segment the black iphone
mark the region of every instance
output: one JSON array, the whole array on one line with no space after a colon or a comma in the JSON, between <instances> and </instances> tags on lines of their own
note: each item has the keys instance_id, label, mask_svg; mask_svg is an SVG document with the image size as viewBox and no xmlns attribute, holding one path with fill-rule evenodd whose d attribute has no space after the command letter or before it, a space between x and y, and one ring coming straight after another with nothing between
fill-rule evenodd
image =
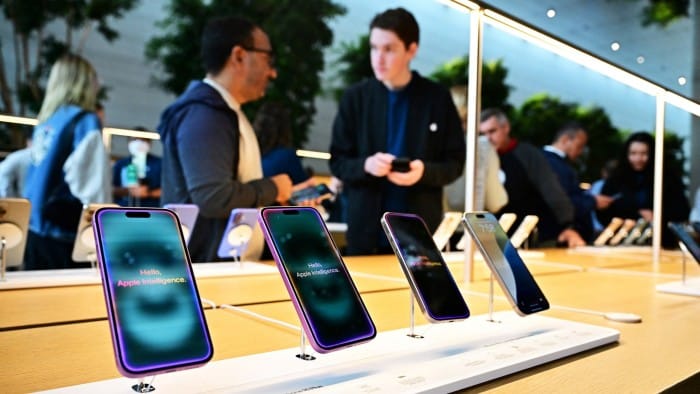
<instances>
[{"instance_id":1,"label":"black iphone","mask_svg":"<svg viewBox=\"0 0 700 394\"><path fill-rule=\"evenodd\" d=\"M311 207L265 207L260 212L259 221L267 242L311 346L321 354L371 340L376 336L376 329L353 281L318 211Z\"/></svg>"},{"instance_id":2,"label":"black iphone","mask_svg":"<svg viewBox=\"0 0 700 394\"><path fill-rule=\"evenodd\" d=\"M417 215L400 213L386 212L381 219L381 223L406 277L422 311L428 320L432 322L442 322L466 319L471 314L440 252L424 221Z\"/></svg>"},{"instance_id":3,"label":"black iphone","mask_svg":"<svg viewBox=\"0 0 700 394\"><path fill-rule=\"evenodd\" d=\"M391 171L396 172L409 172L410 170L410 159L405 157L398 157L393 160L392 163Z\"/></svg>"}]
</instances>

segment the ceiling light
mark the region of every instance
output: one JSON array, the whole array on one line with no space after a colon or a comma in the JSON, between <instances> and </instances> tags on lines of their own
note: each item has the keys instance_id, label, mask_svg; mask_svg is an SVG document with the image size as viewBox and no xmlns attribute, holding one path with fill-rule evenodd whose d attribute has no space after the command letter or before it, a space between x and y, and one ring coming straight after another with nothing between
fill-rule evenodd
<instances>
[{"instance_id":1,"label":"ceiling light","mask_svg":"<svg viewBox=\"0 0 700 394\"><path fill-rule=\"evenodd\" d=\"M645 61L645 57L640 55L636 58L636 62L639 64L643 64Z\"/></svg>"},{"instance_id":2,"label":"ceiling light","mask_svg":"<svg viewBox=\"0 0 700 394\"><path fill-rule=\"evenodd\" d=\"M553 8L549 8L546 12L547 17L550 18L554 18L556 15L556 10Z\"/></svg>"},{"instance_id":3,"label":"ceiling light","mask_svg":"<svg viewBox=\"0 0 700 394\"><path fill-rule=\"evenodd\" d=\"M615 41L611 43L610 47L612 51L618 51L620 49L620 45L619 42Z\"/></svg>"},{"instance_id":4,"label":"ceiling light","mask_svg":"<svg viewBox=\"0 0 700 394\"><path fill-rule=\"evenodd\" d=\"M687 81L687 80L684 76L680 76L677 81L678 81L678 84L682 86L686 85Z\"/></svg>"}]
</instances>

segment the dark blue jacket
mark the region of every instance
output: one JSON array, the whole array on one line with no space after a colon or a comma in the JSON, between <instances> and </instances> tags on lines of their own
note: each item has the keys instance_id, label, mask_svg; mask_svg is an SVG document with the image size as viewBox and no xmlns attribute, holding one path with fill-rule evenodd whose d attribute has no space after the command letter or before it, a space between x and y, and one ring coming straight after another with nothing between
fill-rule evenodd
<instances>
[{"instance_id":1,"label":"dark blue jacket","mask_svg":"<svg viewBox=\"0 0 700 394\"><path fill-rule=\"evenodd\" d=\"M536 215L540 218L537 226L539 242L556 242L559 234L565 229L573 226L574 220L574 208L558 181L556 174L551 170L548 162L541 150L528 143L513 140L510 147L504 151L499 151L499 156L501 163L501 168L506 177L504 185L508 195L508 204L501 209L500 213L512 212L518 216L518 220L511 228L515 230L525 215Z\"/></svg>"},{"instance_id":2,"label":"dark blue jacket","mask_svg":"<svg viewBox=\"0 0 700 394\"><path fill-rule=\"evenodd\" d=\"M277 194L276 185L269 179L265 178L244 183L237 180L239 159L239 132L237 115L214 88L201 81L193 81L180 97L163 112L158 128L163 145L163 158L161 203L194 203L200 208L199 215L188 245L193 261L218 261L216 252L232 208L265 206L273 203Z\"/></svg>"},{"instance_id":3,"label":"dark blue jacket","mask_svg":"<svg viewBox=\"0 0 700 394\"><path fill-rule=\"evenodd\" d=\"M596 202L594 197L580 187L579 177L566 159L553 152L543 150L544 155L557 177L562 188L568 196L574 207L575 214L574 227L586 242L592 242L594 234L591 214L596 208Z\"/></svg>"}]
</instances>

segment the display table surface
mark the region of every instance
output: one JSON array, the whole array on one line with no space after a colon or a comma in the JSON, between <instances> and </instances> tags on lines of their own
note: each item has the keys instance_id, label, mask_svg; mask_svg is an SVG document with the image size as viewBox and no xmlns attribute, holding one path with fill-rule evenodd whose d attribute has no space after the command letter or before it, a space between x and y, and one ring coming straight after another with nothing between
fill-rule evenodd
<instances>
[{"instance_id":1,"label":"display table surface","mask_svg":"<svg viewBox=\"0 0 700 394\"><path fill-rule=\"evenodd\" d=\"M157 391L166 392L258 392L263 393L317 391L357 393L362 392L386 393L407 392L452 392L522 370L617 341L620 333L614 329L541 316L520 317L510 311L488 315L474 316L465 321L415 327L415 333L421 334L422 338L408 337L406 329L380 332L371 342L328 354L316 354L308 347L304 353L314 355L314 360L302 360L295 355L301 352L299 347L217 361L200 368L159 376L153 381ZM126 391L138 381L133 379L119 378L63 388L52 392L118 393Z\"/></svg>"},{"instance_id":2,"label":"display table surface","mask_svg":"<svg viewBox=\"0 0 700 394\"><path fill-rule=\"evenodd\" d=\"M581 269L532 264L535 260L526 262L552 305L552 309L540 315L605 327L620 331L619 343L569 357L487 382L475 387L476 391L535 392L568 391L592 392L657 392L696 373L700 365L700 343L697 339L697 329L700 325L700 300L694 297L656 292L656 285L680 280L681 258L679 253L663 253L661 263L651 263L651 251L610 250L606 253L591 251L544 250L543 262L572 265ZM0 291L0 358L5 362L0 374L4 392L24 392L51 389L117 378L107 321L102 317L93 320L88 316L105 316L100 285L86 285ZM394 256L345 258L372 317L380 332L405 328L408 323L408 288ZM216 308L207 310L206 315L214 343L216 361L298 347L299 337L296 331L253 319L242 314ZM197 281L201 294L217 305L233 303L267 316L298 325L298 320L278 274L270 274L202 279ZM474 282L460 285L473 315L481 315L487 312L488 273L483 262L476 261ZM605 320L599 313L611 311L636 313L644 318L641 324L628 324ZM496 285L496 311L510 310ZM8 324L14 315L32 316L32 324ZM457 280L465 269L461 263L449 263ZM688 265L688 276L700 275L700 268ZM64 316L86 314L88 320ZM426 324L418 312L417 324ZM70 289L70 293L58 293Z\"/></svg>"}]
</instances>

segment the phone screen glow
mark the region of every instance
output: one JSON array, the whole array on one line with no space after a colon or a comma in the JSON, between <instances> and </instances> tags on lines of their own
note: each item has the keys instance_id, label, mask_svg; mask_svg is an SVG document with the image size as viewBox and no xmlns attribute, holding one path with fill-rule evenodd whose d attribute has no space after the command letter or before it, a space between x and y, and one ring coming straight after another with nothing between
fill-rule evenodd
<instances>
[{"instance_id":1,"label":"phone screen glow","mask_svg":"<svg viewBox=\"0 0 700 394\"><path fill-rule=\"evenodd\" d=\"M300 307L304 312L307 323L317 344L324 349L330 349L371 338L375 335L376 330L362 301L343 263L323 226L321 217L311 208L263 211L264 217L277 253Z\"/></svg>"},{"instance_id":2,"label":"phone screen glow","mask_svg":"<svg viewBox=\"0 0 700 394\"><path fill-rule=\"evenodd\" d=\"M110 314L113 321L118 355L122 367L128 374L138 374L173 369L182 366L204 362L211 358L212 348L196 288L175 217L166 211L142 211L141 216L131 217L121 210L99 211L99 227L102 265L108 285Z\"/></svg>"}]
</instances>

